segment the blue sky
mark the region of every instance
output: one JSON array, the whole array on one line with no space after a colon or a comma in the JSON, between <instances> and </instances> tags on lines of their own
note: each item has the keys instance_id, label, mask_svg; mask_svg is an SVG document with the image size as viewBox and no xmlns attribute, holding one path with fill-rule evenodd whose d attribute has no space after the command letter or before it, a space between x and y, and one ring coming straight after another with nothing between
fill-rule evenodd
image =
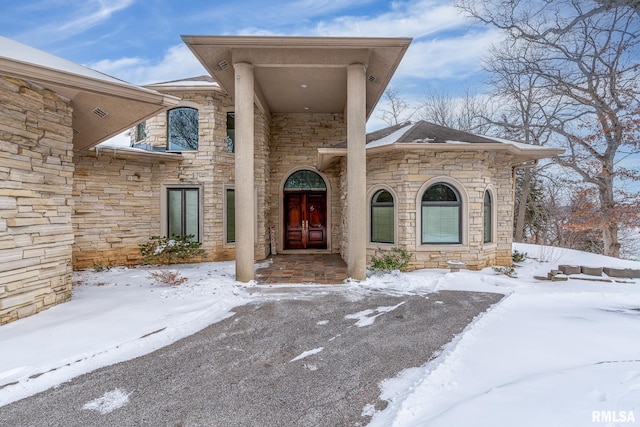
<instances>
[{"instance_id":1,"label":"blue sky","mask_svg":"<svg viewBox=\"0 0 640 427\"><path fill-rule=\"evenodd\" d=\"M172 80L204 74L204 69L181 41L180 35L265 35L410 37L414 40L390 86L399 89L403 97L412 102L420 101L427 88L443 88L454 96L467 88L476 89L483 83L479 60L498 36L495 30L471 25L447 0L376 1L372 0L304 0L292 1L236 0L227 2L196 0L36 0L27 1L0 0L0 26L2 35L133 83L143 84ZM380 121L375 112L369 123Z\"/></svg>"}]
</instances>

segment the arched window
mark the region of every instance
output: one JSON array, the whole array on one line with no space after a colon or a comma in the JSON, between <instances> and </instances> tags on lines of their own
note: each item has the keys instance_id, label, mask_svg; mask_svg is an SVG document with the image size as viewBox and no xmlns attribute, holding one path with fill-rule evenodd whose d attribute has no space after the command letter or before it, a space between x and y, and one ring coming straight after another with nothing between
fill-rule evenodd
<instances>
[{"instance_id":1,"label":"arched window","mask_svg":"<svg viewBox=\"0 0 640 427\"><path fill-rule=\"evenodd\" d=\"M392 194L388 191L383 189L376 192L371 199L371 213L370 218L371 232L370 241L378 243L394 243L394 202Z\"/></svg>"},{"instance_id":2,"label":"arched window","mask_svg":"<svg viewBox=\"0 0 640 427\"><path fill-rule=\"evenodd\" d=\"M458 244L462 242L461 229L461 199L456 189L449 185L444 183L436 183L428 188L423 195L421 203L421 217L422 233L421 242L424 244Z\"/></svg>"},{"instance_id":3,"label":"arched window","mask_svg":"<svg viewBox=\"0 0 640 427\"><path fill-rule=\"evenodd\" d=\"M198 149L198 110L194 108L184 107L179 107L167 111L167 149L173 151L189 151Z\"/></svg>"},{"instance_id":4,"label":"arched window","mask_svg":"<svg viewBox=\"0 0 640 427\"><path fill-rule=\"evenodd\" d=\"M493 217L492 208L492 199L491 195L489 191L485 191L484 200L484 225L483 223L484 231L484 243L490 243L492 240L492 215Z\"/></svg>"},{"instance_id":5,"label":"arched window","mask_svg":"<svg viewBox=\"0 0 640 427\"><path fill-rule=\"evenodd\" d=\"M314 171L308 170L300 170L290 175L286 181L284 186L284 190L311 191L326 191L326 185L322 177Z\"/></svg>"}]
</instances>

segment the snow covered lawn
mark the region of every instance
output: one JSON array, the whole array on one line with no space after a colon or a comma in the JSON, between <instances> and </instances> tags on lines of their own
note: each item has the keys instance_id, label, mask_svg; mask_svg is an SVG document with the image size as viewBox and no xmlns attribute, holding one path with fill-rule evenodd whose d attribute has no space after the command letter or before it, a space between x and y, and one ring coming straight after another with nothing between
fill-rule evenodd
<instances>
[{"instance_id":1,"label":"snow covered lawn","mask_svg":"<svg viewBox=\"0 0 640 427\"><path fill-rule=\"evenodd\" d=\"M408 370L381 384L382 397L390 402L384 411L373 413L372 407L362 411L374 415L371 426L529 426L640 425L640 279L628 280L624 283L606 283L572 279L567 282L536 281L533 275L543 275L560 264L639 269L640 264L567 250L517 244L517 250L550 262L526 261L517 269L518 279L496 274L492 271L450 273L446 270L422 270L410 273L374 276L359 284L351 283L334 288L342 291L356 287L359 291L374 289L391 293L424 293L442 290L473 290L507 294L504 300L476 319L431 362ZM233 262L178 266L174 269L189 280L176 288L154 284L148 274L155 268L117 269L98 273L89 271L76 273L72 300L37 315L0 327L0 406L44 390L99 367L136 357L174 342L232 314L232 308L262 297L262 286L240 284L233 280ZM353 314L357 322L372 323L379 314L396 307L381 307L373 311ZM95 402L96 410L101 410L105 402ZM292 291L277 296L297 297ZM123 394L117 402L127 400Z\"/></svg>"}]
</instances>

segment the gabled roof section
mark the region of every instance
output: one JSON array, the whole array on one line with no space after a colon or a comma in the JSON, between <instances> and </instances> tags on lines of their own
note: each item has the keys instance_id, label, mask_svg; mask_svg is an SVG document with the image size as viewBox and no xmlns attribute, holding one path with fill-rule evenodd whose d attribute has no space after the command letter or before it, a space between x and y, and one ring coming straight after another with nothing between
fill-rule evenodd
<instances>
[{"instance_id":1,"label":"gabled roof section","mask_svg":"<svg viewBox=\"0 0 640 427\"><path fill-rule=\"evenodd\" d=\"M156 115L170 106L177 105L179 99L131 84L89 68L0 36L0 74L6 75L36 83L70 100L73 110L74 148L87 149L131 127L142 120Z\"/></svg>"},{"instance_id":2,"label":"gabled roof section","mask_svg":"<svg viewBox=\"0 0 640 427\"><path fill-rule=\"evenodd\" d=\"M513 154L513 164L550 157L561 154L565 150L551 147L526 144L508 140L478 135L441 126L425 121L419 121L415 123L408 122L388 127L368 134L366 140L367 154L377 153L394 150L454 151L503 151ZM346 143L341 143L331 148L318 148L318 169L322 170L329 166L339 157L346 156Z\"/></svg>"},{"instance_id":3,"label":"gabled roof section","mask_svg":"<svg viewBox=\"0 0 640 427\"><path fill-rule=\"evenodd\" d=\"M346 67L353 64L364 64L367 70L366 101L366 116L370 115L389 82L411 42L410 38L301 37L228 36L194 36L184 35L183 40L206 69L233 99L235 92L234 64L244 62L254 66L256 104L267 113L342 113L346 105Z\"/></svg>"}]
</instances>

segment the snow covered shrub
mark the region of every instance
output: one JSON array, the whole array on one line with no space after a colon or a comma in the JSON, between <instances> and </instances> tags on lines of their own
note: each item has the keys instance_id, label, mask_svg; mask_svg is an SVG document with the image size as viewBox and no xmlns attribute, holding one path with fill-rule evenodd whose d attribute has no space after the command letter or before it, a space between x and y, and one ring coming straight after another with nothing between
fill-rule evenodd
<instances>
[{"instance_id":1,"label":"snow covered shrub","mask_svg":"<svg viewBox=\"0 0 640 427\"><path fill-rule=\"evenodd\" d=\"M192 241L194 235L179 236L175 234L170 237L156 236L152 236L147 243L139 245L141 253L143 257L143 262L148 263L171 264L179 262L186 262L205 253L201 246L201 242Z\"/></svg>"},{"instance_id":2,"label":"snow covered shrub","mask_svg":"<svg viewBox=\"0 0 640 427\"><path fill-rule=\"evenodd\" d=\"M509 277L517 278L517 273L514 267L496 266L492 267L492 268L496 274L503 274Z\"/></svg>"},{"instance_id":3,"label":"snow covered shrub","mask_svg":"<svg viewBox=\"0 0 640 427\"><path fill-rule=\"evenodd\" d=\"M390 272L394 270L403 270L408 266L412 256L405 248L394 247L390 250L378 249L379 255L374 255L371 259L371 270L377 271Z\"/></svg>"},{"instance_id":4,"label":"snow covered shrub","mask_svg":"<svg viewBox=\"0 0 640 427\"><path fill-rule=\"evenodd\" d=\"M148 278L154 281L154 284L161 285L163 284L171 286L177 286L183 283L189 279L181 276L178 272L174 271L166 270L162 270L160 271L153 271L149 273Z\"/></svg>"},{"instance_id":5,"label":"snow covered shrub","mask_svg":"<svg viewBox=\"0 0 640 427\"><path fill-rule=\"evenodd\" d=\"M522 262L528 258L528 254L524 252L520 252L516 250L514 250L512 254L512 259L514 263L518 263Z\"/></svg>"}]
</instances>

